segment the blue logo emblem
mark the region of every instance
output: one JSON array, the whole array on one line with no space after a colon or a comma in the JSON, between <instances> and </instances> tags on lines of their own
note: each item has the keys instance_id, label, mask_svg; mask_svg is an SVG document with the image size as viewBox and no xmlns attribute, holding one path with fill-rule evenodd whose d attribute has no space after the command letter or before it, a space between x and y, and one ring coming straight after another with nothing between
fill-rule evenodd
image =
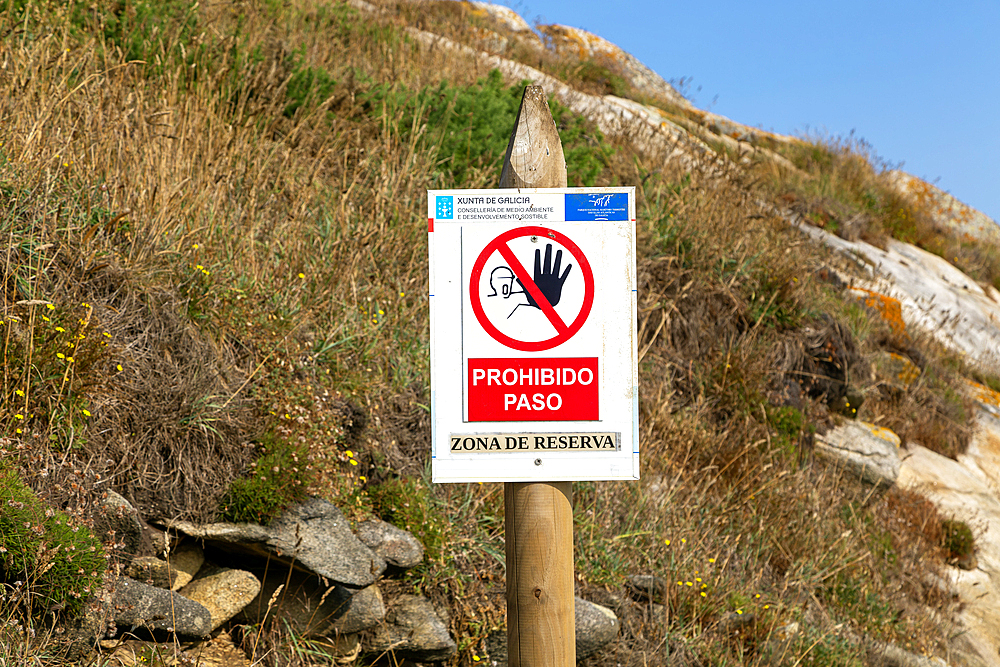
<instances>
[{"instance_id":1,"label":"blue logo emblem","mask_svg":"<svg viewBox=\"0 0 1000 667\"><path fill-rule=\"evenodd\" d=\"M454 210L453 203L453 196L436 196L436 219L441 220L449 220L453 219Z\"/></svg>"},{"instance_id":2,"label":"blue logo emblem","mask_svg":"<svg viewBox=\"0 0 1000 667\"><path fill-rule=\"evenodd\" d=\"M565 221L623 221L628 220L628 193L588 193L586 194L565 194Z\"/></svg>"}]
</instances>

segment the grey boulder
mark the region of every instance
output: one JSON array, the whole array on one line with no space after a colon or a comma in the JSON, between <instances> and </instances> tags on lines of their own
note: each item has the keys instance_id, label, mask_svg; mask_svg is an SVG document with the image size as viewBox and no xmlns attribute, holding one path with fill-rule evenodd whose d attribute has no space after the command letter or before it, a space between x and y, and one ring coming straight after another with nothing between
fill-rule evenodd
<instances>
[{"instance_id":1,"label":"grey boulder","mask_svg":"<svg viewBox=\"0 0 1000 667\"><path fill-rule=\"evenodd\" d=\"M668 582L664 579L658 576L637 574L626 577L626 585L631 595L636 599L640 601L651 601L662 603L667 597L667 593L669 586Z\"/></svg>"},{"instance_id":2,"label":"grey boulder","mask_svg":"<svg viewBox=\"0 0 1000 667\"><path fill-rule=\"evenodd\" d=\"M128 577L158 588L170 590L175 577L175 573L171 571L167 562L156 557L151 556L135 557L128 567L126 573Z\"/></svg>"},{"instance_id":3,"label":"grey boulder","mask_svg":"<svg viewBox=\"0 0 1000 667\"><path fill-rule=\"evenodd\" d=\"M376 584L356 591L331 582L324 583L319 577L296 571L278 570L265 579L258 594L244 608L238 618L254 625L272 617L280 618L290 629L303 636L347 635L368 629L380 623L386 614L381 593Z\"/></svg>"},{"instance_id":4,"label":"grey boulder","mask_svg":"<svg viewBox=\"0 0 1000 667\"><path fill-rule=\"evenodd\" d=\"M585 600L576 596L575 601L575 620L576 648L577 660L582 659L592 654L615 639L619 633L620 623L614 612L607 608Z\"/></svg>"},{"instance_id":5,"label":"grey boulder","mask_svg":"<svg viewBox=\"0 0 1000 667\"><path fill-rule=\"evenodd\" d=\"M821 435L817 434L814 441L816 454L837 464L856 475L861 481L874 486L889 487L894 484L899 474L901 461L898 450L900 443L899 437L891 430L865 422L849 421Z\"/></svg>"},{"instance_id":6,"label":"grey boulder","mask_svg":"<svg viewBox=\"0 0 1000 667\"><path fill-rule=\"evenodd\" d=\"M120 541L126 553L135 554L138 550L142 535L142 525L137 511L125 498L110 489L97 503L94 517L95 531L104 540Z\"/></svg>"},{"instance_id":7,"label":"grey boulder","mask_svg":"<svg viewBox=\"0 0 1000 667\"><path fill-rule=\"evenodd\" d=\"M200 575L179 591L181 595L202 605L209 610L211 617L211 629L215 630L238 613L251 602L261 589L260 581L251 573L242 570L212 567L203 569Z\"/></svg>"},{"instance_id":8,"label":"grey boulder","mask_svg":"<svg viewBox=\"0 0 1000 667\"><path fill-rule=\"evenodd\" d=\"M447 660L457 653L457 645L451 637L446 625L437 614L431 602L422 596L404 595L396 599L386 616L386 623L377 627L368 642L367 649L374 653L392 653L396 660L407 659L419 662L435 662Z\"/></svg>"},{"instance_id":9,"label":"grey boulder","mask_svg":"<svg viewBox=\"0 0 1000 667\"><path fill-rule=\"evenodd\" d=\"M424 550L423 545L410 533L380 520L369 520L357 525L356 534L359 540L381 557L390 565L398 568L407 569L414 567L422 561Z\"/></svg>"},{"instance_id":10,"label":"grey boulder","mask_svg":"<svg viewBox=\"0 0 1000 667\"><path fill-rule=\"evenodd\" d=\"M204 551L197 545L189 542L180 545L167 552L167 559L171 584L170 589L176 591L187 585L198 573L204 562Z\"/></svg>"},{"instance_id":11,"label":"grey boulder","mask_svg":"<svg viewBox=\"0 0 1000 667\"><path fill-rule=\"evenodd\" d=\"M374 583L387 567L385 561L357 539L344 516L336 506L322 499L314 498L287 510L269 525L220 523L201 525L180 521L167 522L172 529L202 540L227 552L239 551L302 568L338 583L362 589Z\"/></svg>"},{"instance_id":12,"label":"grey boulder","mask_svg":"<svg viewBox=\"0 0 1000 667\"><path fill-rule=\"evenodd\" d=\"M117 581L112 593L112 609L114 621L120 630L130 630L143 629L150 631L164 631L187 637L206 637L211 631L211 614L207 608L176 593L144 584L124 576Z\"/></svg>"}]
</instances>

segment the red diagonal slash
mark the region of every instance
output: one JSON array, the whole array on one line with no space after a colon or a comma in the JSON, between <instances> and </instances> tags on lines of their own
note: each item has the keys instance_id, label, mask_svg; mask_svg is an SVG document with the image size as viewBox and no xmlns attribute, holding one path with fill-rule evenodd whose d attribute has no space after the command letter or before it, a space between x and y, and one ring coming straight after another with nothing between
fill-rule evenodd
<instances>
[{"instance_id":1,"label":"red diagonal slash","mask_svg":"<svg viewBox=\"0 0 1000 667\"><path fill-rule=\"evenodd\" d=\"M562 319L536 285L505 242L497 245L497 250L505 260L523 286L538 305L559 334L566 332L569 328Z\"/></svg>"}]
</instances>

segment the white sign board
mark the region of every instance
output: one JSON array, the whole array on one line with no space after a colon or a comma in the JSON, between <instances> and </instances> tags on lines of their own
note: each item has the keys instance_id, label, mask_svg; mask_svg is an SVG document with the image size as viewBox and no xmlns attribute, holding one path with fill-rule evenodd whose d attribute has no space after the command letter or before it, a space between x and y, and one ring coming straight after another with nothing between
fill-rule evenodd
<instances>
[{"instance_id":1,"label":"white sign board","mask_svg":"<svg viewBox=\"0 0 1000 667\"><path fill-rule=\"evenodd\" d=\"M464 190L428 191L431 353L432 473L434 482L615 480L639 478L635 265L635 188L592 188L584 189Z\"/></svg>"}]
</instances>

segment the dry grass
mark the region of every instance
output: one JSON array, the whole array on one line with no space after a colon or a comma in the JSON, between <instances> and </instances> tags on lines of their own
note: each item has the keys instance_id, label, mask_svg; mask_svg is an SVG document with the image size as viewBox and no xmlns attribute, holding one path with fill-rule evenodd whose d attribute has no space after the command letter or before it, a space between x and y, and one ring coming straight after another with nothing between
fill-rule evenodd
<instances>
[{"instance_id":1,"label":"dry grass","mask_svg":"<svg viewBox=\"0 0 1000 667\"><path fill-rule=\"evenodd\" d=\"M360 517L374 510L408 525L429 545L430 561L385 589L416 590L450 607L452 631L462 648L454 664L468 664L503 627L502 496L498 485L430 485L426 480L429 446L424 190L448 168L418 116L408 128L364 96L377 84L416 88L446 80L461 86L483 74L464 55L416 49L397 23L417 18L463 37L467 11L445 4L372 18L335 5L306 1L280 6L199 5L196 36L166 31L140 64L64 16L46 16L26 32L0 9L0 59L9 64L0 75L0 230L8 237L4 289L5 348L4 406L23 405L27 419L0 421L26 473L62 465L100 475L150 513L199 519L210 517L228 483L248 470L264 431L307 449L313 490ZM871 185L872 166L853 153L837 154L838 170L798 165L811 178L785 174L764 189L731 164L724 177L652 162L622 138L598 180L639 184L642 483L585 483L576 486L577 579L584 596L613 607L623 620L623 638L587 664L699 664L861 664L867 636L933 653L945 639L934 617L948 605L919 575L942 564L933 508L899 492L876 496L811 459L810 428L834 422L830 384L806 396L796 415L773 400L775 391L796 374L831 374L814 361L834 330L853 363L893 344L886 326L816 276L827 259L755 202L762 195L790 193L814 207ZM906 394L872 394L866 415L923 441L952 443L965 424L945 393L959 377L925 341L909 342L927 378ZM24 350L54 351L47 305L99 340L89 370L45 384L29 378L67 367ZM655 606L627 595L624 577L649 573L666 579L670 590ZM323 98L307 97L289 114L292 92L305 71L329 75ZM30 646L36 664L46 664L36 644L14 639L3 660ZM266 638L274 655L296 639L278 631ZM844 389L870 390L860 374L838 379ZM496 174L474 173L468 188L492 183ZM801 351L785 368L775 362L788 348ZM287 664L311 664L290 649ZM413 499L405 508L392 502L401 492ZM794 621L804 632L782 640ZM38 491L59 495L36 477Z\"/></svg>"}]
</instances>

